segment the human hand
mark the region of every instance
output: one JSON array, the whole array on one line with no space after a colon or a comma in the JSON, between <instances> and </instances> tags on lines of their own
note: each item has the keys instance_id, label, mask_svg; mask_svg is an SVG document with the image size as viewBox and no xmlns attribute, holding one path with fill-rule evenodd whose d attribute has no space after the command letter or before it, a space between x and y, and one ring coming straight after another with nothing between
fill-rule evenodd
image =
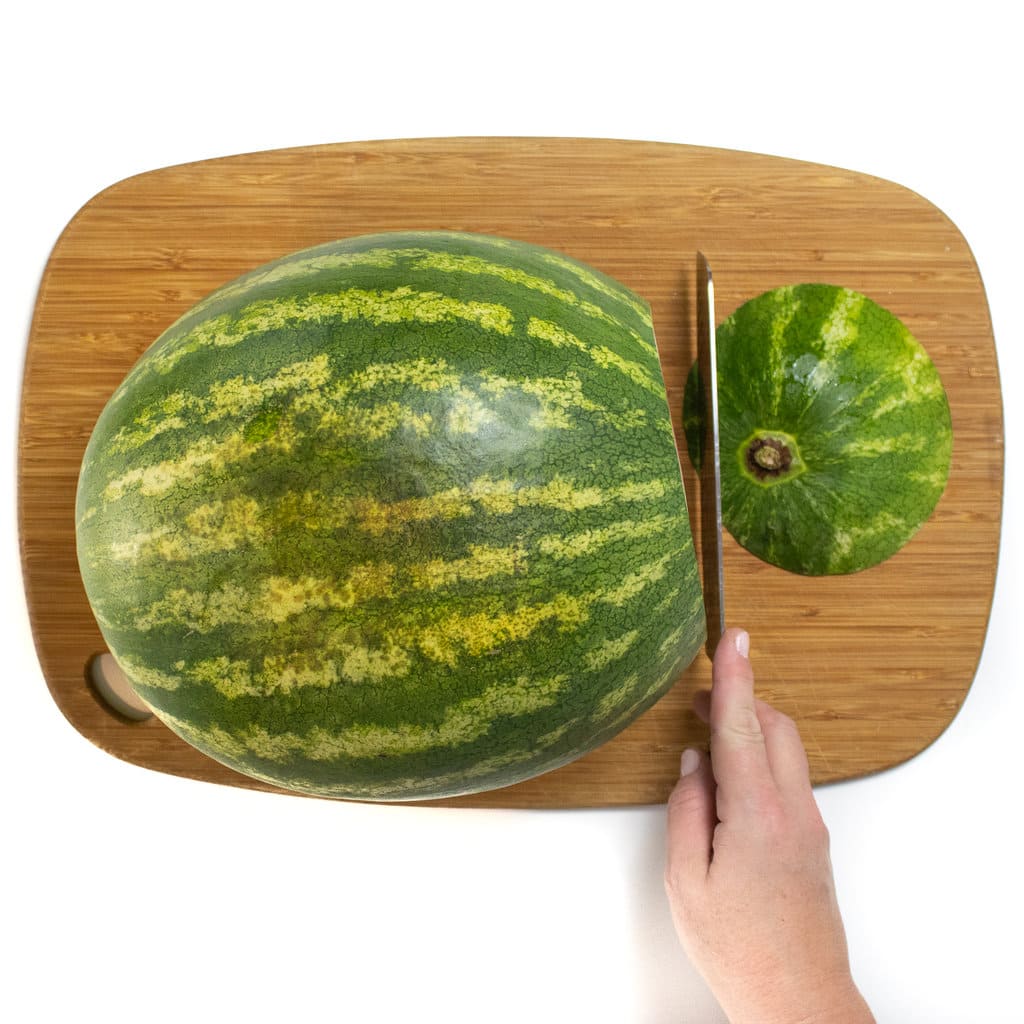
<instances>
[{"instance_id":1,"label":"human hand","mask_svg":"<svg viewBox=\"0 0 1024 1024\"><path fill-rule=\"evenodd\" d=\"M712 693L699 695L694 709L711 727L710 757L692 749L683 752L681 776L669 800L666 888L676 928L690 959L704 977L732 1024L860 1024L874 1019L851 977L845 934L836 898L829 854L829 836L812 794L807 757L793 720L754 697L748 635L742 630L728 629L714 652Z\"/></svg>"}]
</instances>

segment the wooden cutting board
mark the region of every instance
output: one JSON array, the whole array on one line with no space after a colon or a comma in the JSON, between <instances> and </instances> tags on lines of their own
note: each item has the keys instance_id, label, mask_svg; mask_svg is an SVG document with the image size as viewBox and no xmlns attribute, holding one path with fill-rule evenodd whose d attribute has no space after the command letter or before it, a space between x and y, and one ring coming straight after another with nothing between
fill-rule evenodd
<instances>
[{"instance_id":1,"label":"wooden cutting board","mask_svg":"<svg viewBox=\"0 0 1024 1024\"><path fill-rule=\"evenodd\" d=\"M87 683L87 664L105 647L86 600L76 565L73 508L79 462L96 416L129 367L166 326L215 287L268 260L335 238L390 229L448 229L498 234L554 247L612 274L652 303L678 440L683 380L696 352L693 274L695 249L704 250L714 268L719 321L752 296L779 285L816 280L865 292L904 321L935 362L949 395L955 439L949 486L930 520L905 548L879 566L848 577L802 578L762 563L726 537L725 564L729 620L750 630L758 693L796 719L816 783L859 776L903 762L937 739L962 705L976 670L989 617L998 552L1004 454L1000 390L990 318L979 273L964 238L942 212L908 189L863 174L779 158L670 144L579 139L457 138L330 145L244 155L169 168L122 180L86 203L54 246L41 283L25 366L19 452L19 511L25 587L40 662L53 697L73 726L100 747L129 762L193 778L266 789L195 752L154 719L133 723L110 710ZM497 807L571 807L662 802L673 786L683 745L707 743L706 730L690 709L694 692L710 683L710 662L702 653L660 703L609 744L563 769L509 788L446 803ZM700 510L692 470L684 454L683 463L693 516Z\"/></svg>"}]
</instances>

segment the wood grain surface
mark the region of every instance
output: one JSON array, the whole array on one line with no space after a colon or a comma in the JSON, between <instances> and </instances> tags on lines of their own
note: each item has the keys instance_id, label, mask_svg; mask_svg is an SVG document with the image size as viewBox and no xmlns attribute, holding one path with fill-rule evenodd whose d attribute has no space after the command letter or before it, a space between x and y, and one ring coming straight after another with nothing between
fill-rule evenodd
<instances>
[{"instance_id":1,"label":"wood grain surface","mask_svg":"<svg viewBox=\"0 0 1024 1024\"><path fill-rule=\"evenodd\" d=\"M714 269L719 321L748 298L781 284L821 281L859 289L900 317L924 346L941 374L951 405L955 447L948 487L933 516L905 548L879 566L851 576L803 579L761 562L726 537L725 570L729 622L750 629L759 695L796 719L816 783L876 772L914 756L943 733L966 697L985 641L999 544L1004 447L998 370L984 289L967 243L942 211L903 186L849 171L779 158L670 144L583 139L457 138L341 144L250 154L163 169L120 181L85 204L60 236L44 272L28 343L19 442L19 520L26 595L40 662L53 697L73 726L102 748L130 763L193 778L268 790L191 749L155 719L135 723L114 713L87 684L87 663L105 648L77 572L73 510L79 462L99 411L133 362L166 327L211 290L253 267L298 249L346 236L391 229L448 229L499 234L557 248L618 278L651 302L678 439L683 381L695 354L694 250L703 249ZM706 730L690 709L694 692L710 683L710 662L702 653L664 699L614 740L567 767L513 787L444 803L496 807L570 807L664 802L675 780L683 745L707 743ZM700 513L694 475L681 445L691 516Z\"/></svg>"}]
</instances>

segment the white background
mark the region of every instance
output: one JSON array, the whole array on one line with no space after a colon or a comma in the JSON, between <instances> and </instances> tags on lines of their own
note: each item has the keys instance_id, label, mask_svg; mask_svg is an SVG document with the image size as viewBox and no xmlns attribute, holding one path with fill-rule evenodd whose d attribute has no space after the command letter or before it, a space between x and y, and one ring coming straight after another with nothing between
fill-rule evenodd
<instances>
[{"instance_id":1,"label":"white background","mask_svg":"<svg viewBox=\"0 0 1024 1024\"><path fill-rule=\"evenodd\" d=\"M24 4L6 15L3 61L2 369L3 417L0 592L5 653L0 836L0 1017L7 1022L217 1020L716 1022L722 1017L677 945L662 894L663 809L546 813L367 807L271 796L174 779L120 763L78 736L51 701L36 661L21 589L14 512L16 416L23 354L39 277L58 234L77 209L105 186L139 171L235 153L314 143L432 135L571 135L661 140L771 153L867 172L909 186L946 212L971 244L988 292L1002 376L1008 458L1000 571L985 651L966 706L938 743L906 765L870 779L820 789L857 979L882 1022L1023 1022L1020 798L1024 690L1014 650L1022 619L1022 424L1019 34L1007 4L791 3L664 5L637 0L614 8L527 0L509 5L248 3L239 8L180 0L172 4Z\"/></svg>"}]
</instances>

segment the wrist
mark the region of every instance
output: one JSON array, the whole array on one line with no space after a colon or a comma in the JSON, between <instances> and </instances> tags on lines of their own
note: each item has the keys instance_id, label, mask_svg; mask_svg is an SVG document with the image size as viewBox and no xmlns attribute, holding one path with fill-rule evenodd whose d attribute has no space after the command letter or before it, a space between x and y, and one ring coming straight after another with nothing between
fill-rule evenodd
<instances>
[{"instance_id":1,"label":"wrist","mask_svg":"<svg viewBox=\"0 0 1024 1024\"><path fill-rule=\"evenodd\" d=\"M816 1015L801 1017L800 1024L875 1024L875 1018L863 997L851 979L844 987L831 995L820 1012Z\"/></svg>"},{"instance_id":2,"label":"wrist","mask_svg":"<svg viewBox=\"0 0 1024 1024\"><path fill-rule=\"evenodd\" d=\"M748 1005L732 1010L725 1006L730 1024L876 1024L873 1014L851 978L813 993L807 992L799 996L789 996L782 1002L774 998L769 1006L760 1001L757 1005Z\"/></svg>"}]
</instances>

